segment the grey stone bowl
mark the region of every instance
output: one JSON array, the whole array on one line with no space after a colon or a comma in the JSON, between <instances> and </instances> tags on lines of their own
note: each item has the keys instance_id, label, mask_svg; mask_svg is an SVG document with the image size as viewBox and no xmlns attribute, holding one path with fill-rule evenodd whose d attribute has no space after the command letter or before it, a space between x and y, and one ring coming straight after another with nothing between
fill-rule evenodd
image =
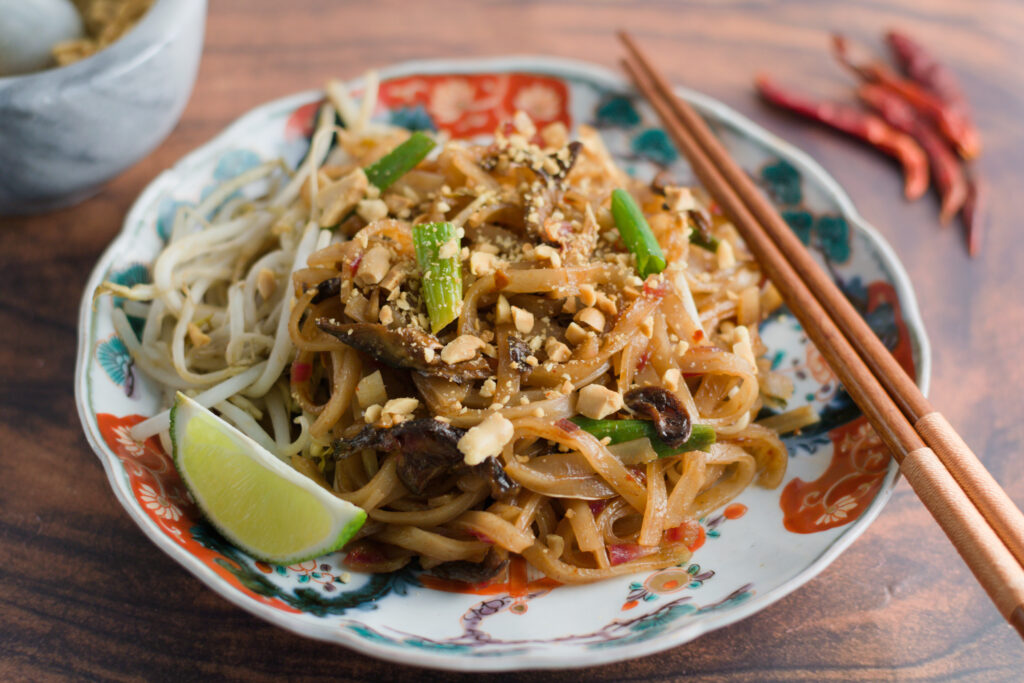
<instances>
[{"instance_id":1,"label":"grey stone bowl","mask_svg":"<svg viewBox=\"0 0 1024 683\"><path fill-rule=\"evenodd\" d=\"M138 25L113 45L89 58L68 66L26 75L0 77L0 215L35 213L72 205L97 192L103 184L145 156L167 136L177 122L192 90L202 49L207 0L157 0Z\"/></svg>"}]
</instances>

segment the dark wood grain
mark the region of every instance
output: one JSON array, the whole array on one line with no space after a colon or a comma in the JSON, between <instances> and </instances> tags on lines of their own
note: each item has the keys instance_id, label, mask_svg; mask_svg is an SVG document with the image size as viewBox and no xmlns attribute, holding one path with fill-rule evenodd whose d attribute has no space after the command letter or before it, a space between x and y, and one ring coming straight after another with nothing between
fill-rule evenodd
<instances>
[{"instance_id":1,"label":"dark wood grain","mask_svg":"<svg viewBox=\"0 0 1024 683\"><path fill-rule=\"evenodd\" d=\"M1019 505L1024 503L1024 436L1020 394L1024 381L1024 276L1019 231L1024 150L1023 6L1010 0L862 2L621 2L341 3L328 0L216 0L211 6L204 57L195 93L179 126L157 151L81 206L44 217L0 221L0 545L0 680L452 680L466 677L397 666L291 635L250 616L215 595L146 540L118 504L81 433L72 393L78 301L91 266L116 232L134 197L153 177L249 108L273 97L316 86L329 76L352 77L368 67L416 58L533 53L560 55L615 66L614 30L625 26L644 42L671 79L711 93L816 157L847 189L860 211L888 237L914 281L934 350L932 397ZM604 681L717 680L1021 680L1024 652L909 488L904 483L871 529L817 579L754 617L663 654L580 672L523 673L507 680ZM980 259L967 259L958 230L938 228L934 202L903 203L897 169L870 151L762 107L751 93L751 77L763 69L824 93L842 93L844 76L824 57L827 31L839 27L856 38L874 42L889 25L903 27L938 50L962 77L987 144L981 163L991 188L992 217Z\"/></svg>"}]
</instances>

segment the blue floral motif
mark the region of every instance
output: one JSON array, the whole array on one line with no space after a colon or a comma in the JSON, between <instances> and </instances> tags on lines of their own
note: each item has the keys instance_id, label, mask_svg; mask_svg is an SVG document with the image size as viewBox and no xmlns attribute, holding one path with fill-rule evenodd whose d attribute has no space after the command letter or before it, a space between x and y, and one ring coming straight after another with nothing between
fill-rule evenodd
<instances>
[{"instance_id":1,"label":"blue floral motif","mask_svg":"<svg viewBox=\"0 0 1024 683\"><path fill-rule=\"evenodd\" d=\"M132 287L139 284L149 284L152 280L149 268L146 264L136 262L121 270L112 272L108 277L109 282L126 287ZM128 320L136 336L140 336L144 326L145 320L139 317L128 315ZM114 296L113 301L114 308L123 308L125 298Z\"/></svg>"},{"instance_id":2,"label":"blue floral motif","mask_svg":"<svg viewBox=\"0 0 1024 683\"><path fill-rule=\"evenodd\" d=\"M389 121L391 125L402 127L414 131L436 131L437 127L424 106L420 104L412 107L403 107L392 110L389 115Z\"/></svg>"},{"instance_id":3,"label":"blue floral motif","mask_svg":"<svg viewBox=\"0 0 1024 683\"><path fill-rule=\"evenodd\" d=\"M596 123L600 126L627 128L635 126L641 122L641 118L632 102L627 96L613 95L602 100L595 111Z\"/></svg>"},{"instance_id":4,"label":"blue floral motif","mask_svg":"<svg viewBox=\"0 0 1024 683\"><path fill-rule=\"evenodd\" d=\"M214 179L221 182L232 179L257 166L261 163L260 157L255 152L245 149L236 149L227 152L220 158L213 173Z\"/></svg>"},{"instance_id":5,"label":"blue floral motif","mask_svg":"<svg viewBox=\"0 0 1024 683\"><path fill-rule=\"evenodd\" d=\"M191 202L176 200L166 196L161 202L158 211L156 223L156 230L160 239L165 242L169 239L177 213L180 207L195 207Z\"/></svg>"},{"instance_id":6,"label":"blue floral motif","mask_svg":"<svg viewBox=\"0 0 1024 683\"><path fill-rule=\"evenodd\" d=\"M632 151L639 156L650 160L666 167L678 159L678 153L665 132L658 128L649 128L632 139Z\"/></svg>"},{"instance_id":7,"label":"blue floral motif","mask_svg":"<svg viewBox=\"0 0 1024 683\"><path fill-rule=\"evenodd\" d=\"M127 396L134 396L135 378L133 361L127 348L119 337L114 336L97 344L96 351L97 361L110 379L116 384L123 387Z\"/></svg>"},{"instance_id":8,"label":"blue floral motif","mask_svg":"<svg viewBox=\"0 0 1024 683\"><path fill-rule=\"evenodd\" d=\"M845 263L851 256L851 231L844 217L840 215L830 214L815 215L804 206L803 201L802 177L794 166L785 160L779 160L761 167L760 182L780 209L781 215L803 244L819 249L830 262Z\"/></svg>"},{"instance_id":9,"label":"blue floral motif","mask_svg":"<svg viewBox=\"0 0 1024 683\"><path fill-rule=\"evenodd\" d=\"M786 161L781 159L775 163L767 165L762 169L761 174L763 183L777 205L800 205L803 199L802 180L798 170Z\"/></svg>"}]
</instances>

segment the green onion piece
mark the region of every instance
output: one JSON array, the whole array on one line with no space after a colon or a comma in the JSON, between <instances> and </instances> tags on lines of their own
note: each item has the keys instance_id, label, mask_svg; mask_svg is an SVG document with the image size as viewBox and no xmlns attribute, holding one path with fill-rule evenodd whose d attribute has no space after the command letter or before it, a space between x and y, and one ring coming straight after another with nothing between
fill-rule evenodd
<instances>
[{"instance_id":1,"label":"green onion piece","mask_svg":"<svg viewBox=\"0 0 1024 683\"><path fill-rule=\"evenodd\" d=\"M645 420L620 419L614 420L597 420L581 416L574 416L571 421L598 439L610 438L610 445L642 438L648 438L659 457L667 457L695 450L705 450L716 441L716 434L712 427L700 424L693 425L691 435L684 444L675 448L670 447L661 440L653 422Z\"/></svg>"},{"instance_id":2,"label":"green onion piece","mask_svg":"<svg viewBox=\"0 0 1024 683\"><path fill-rule=\"evenodd\" d=\"M424 133L417 131L386 155L374 163L364 169L368 181L382 191L386 189L402 176L420 163L435 146L434 140Z\"/></svg>"},{"instance_id":3,"label":"green onion piece","mask_svg":"<svg viewBox=\"0 0 1024 683\"><path fill-rule=\"evenodd\" d=\"M615 189L612 193L611 210L618 230L628 249L636 256L638 272L644 278L651 274L662 272L666 266L666 260L661 248L651 230L639 207L628 192L622 189Z\"/></svg>"},{"instance_id":4,"label":"green onion piece","mask_svg":"<svg viewBox=\"0 0 1024 683\"><path fill-rule=\"evenodd\" d=\"M712 252L717 252L719 244L719 239L712 235L704 233L696 229L690 231L689 242L696 246Z\"/></svg>"},{"instance_id":5,"label":"green onion piece","mask_svg":"<svg viewBox=\"0 0 1024 683\"><path fill-rule=\"evenodd\" d=\"M459 316L462 302L462 282L459 252L460 239L453 224L445 222L420 224L413 227L413 239L417 260L422 274L421 287L427 307L433 333L437 333ZM439 256L443 248L453 254L445 258Z\"/></svg>"}]
</instances>

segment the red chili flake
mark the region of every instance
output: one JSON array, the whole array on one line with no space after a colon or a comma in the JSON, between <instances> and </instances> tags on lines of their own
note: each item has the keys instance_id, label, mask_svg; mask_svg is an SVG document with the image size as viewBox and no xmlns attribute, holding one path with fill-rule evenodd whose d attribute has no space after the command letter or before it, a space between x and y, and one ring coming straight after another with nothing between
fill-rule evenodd
<instances>
[{"instance_id":1,"label":"red chili flake","mask_svg":"<svg viewBox=\"0 0 1024 683\"><path fill-rule=\"evenodd\" d=\"M364 254L360 253L354 260L350 265L351 271L354 274L357 270L363 258Z\"/></svg>"},{"instance_id":2,"label":"red chili flake","mask_svg":"<svg viewBox=\"0 0 1024 683\"><path fill-rule=\"evenodd\" d=\"M310 378L312 371L312 366L308 363L294 362L291 367L291 383L301 383L306 381Z\"/></svg>"},{"instance_id":3,"label":"red chili flake","mask_svg":"<svg viewBox=\"0 0 1024 683\"><path fill-rule=\"evenodd\" d=\"M693 335L693 340L698 342L702 341L704 337L704 333L702 329L697 329Z\"/></svg>"},{"instance_id":4,"label":"red chili flake","mask_svg":"<svg viewBox=\"0 0 1024 683\"><path fill-rule=\"evenodd\" d=\"M645 368L649 361L651 356L650 350L646 350L640 357L637 363L636 370L637 372L641 372Z\"/></svg>"},{"instance_id":5,"label":"red chili flake","mask_svg":"<svg viewBox=\"0 0 1024 683\"><path fill-rule=\"evenodd\" d=\"M702 373L683 373L683 378L686 379L690 379L700 377L702 376Z\"/></svg>"},{"instance_id":6,"label":"red chili flake","mask_svg":"<svg viewBox=\"0 0 1024 683\"><path fill-rule=\"evenodd\" d=\"M642 551L641 547L636 544L613 544L608 546L608 556L610 564L614 566L633 560L641 556Z\"/></svg>"},{"instance_id":7,"label":"red chili flake","mask_svg":"<svg viewBox=\"0 0 1024 683\"><path fill-rule=\"evenodd\" d=\"M694 520L688 520L677 527L666 530L664 536L665 540L672 543L681 543L692 550L701 542L701 536L702 528L698 522Z\"/></svg>"},{"instance_id":8,"label":"red chili flake","mask_svg":"<svg viewBox=\"0 0 1024 683\"><path fill-rule=\"evenodd\" d=\"M344 559L344 564L348 567L355 570L382 562L387 559L384 553L378 549L366 546L358 546L348 551Z\"/></svg>"},{"instance_id":9,"label":"red chili flake","mask_svg":"<svg viewBox=\"0 0 1024 683\"><path fill-rule=\"evenodd\" d=\"M493 545L494 541L484 534L473 530L466 530L467 534L483 542L488 543Z\"/></svg>"},{"instance_id":10,"label":"red chili flake","mask_svg":"<svg viewBox=\"0 0 1024 683\"><path fill-rule=\"evenodd\" d=\"M588 506L592 514L596 518L606 508L608 504L608 500L593 500L588 502Z\"/></svg>"},{"instance_id":11,"label":"red chili flake","mask_svg":"<svg viewBox=\"0 0 1024 683\"><path fill-rule=\"evenodd\" d=\"M629 544L613 544L608 546L608 556L610 564L613 566L634 560L655 553L658 549L655 547L646 547L631 543Z\"/></svg>"},{"instance_id":12,"label":"red chili flake","mask_svg":"<svg viewBox=\"0 0 1024 683\"><path fill-rule=\"evenodd\" d=\"M661 298L668 292L668 285L664 278L649 278L645 281L642 292L645 297L650 297Z\"/></svg>"},{"instance_id":13,"label":"red chili flake","mask_svg":"<svg viewBox=\"0 0 1024 683\"><path fill-rule=\"evenodd\" d=\"M580 427L566 418L561 418L555 423L559 428L568 433L573 433L580 430Z\"/></svg>"}]
</instances>

